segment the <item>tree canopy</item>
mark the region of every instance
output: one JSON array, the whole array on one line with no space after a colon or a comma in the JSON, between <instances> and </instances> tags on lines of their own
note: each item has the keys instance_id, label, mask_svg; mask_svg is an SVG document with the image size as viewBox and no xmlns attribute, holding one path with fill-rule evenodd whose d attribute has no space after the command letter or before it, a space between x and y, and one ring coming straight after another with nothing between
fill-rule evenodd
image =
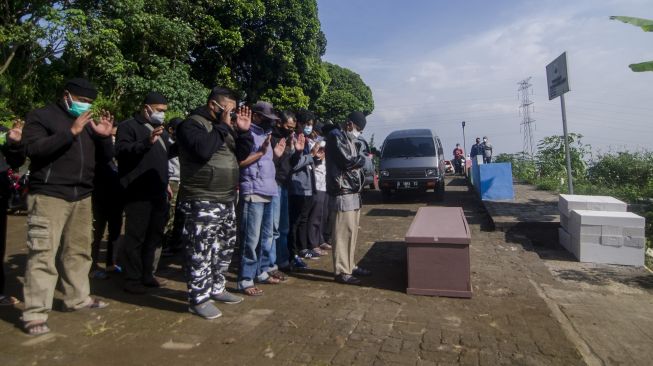
<instances>
[{"instance_id":1,"label":"tree canopy","mask_svg":"<svg viewBox=\"0 0 653 366\"><path fill-rule=\"evenodd\" d=\"M119 118L125 118L133 111L147 91L156 90L167 96L172 110L183 113L204 102L210 87L221 85L239 91L246 102L268 99L282 109L312 108L332 119L343 110L359 109L369 114L373 108L371 92L356 73L321 61L326 49L326 38L321 30L316 0L205 0L192 2L179 0L118 0L18 1L0 1L0 120L23 114L35 107L51 101L60 94L64 79L81 75L94 82L100 91L99 102L113 110Z\"/></svg>"}]
</instances>

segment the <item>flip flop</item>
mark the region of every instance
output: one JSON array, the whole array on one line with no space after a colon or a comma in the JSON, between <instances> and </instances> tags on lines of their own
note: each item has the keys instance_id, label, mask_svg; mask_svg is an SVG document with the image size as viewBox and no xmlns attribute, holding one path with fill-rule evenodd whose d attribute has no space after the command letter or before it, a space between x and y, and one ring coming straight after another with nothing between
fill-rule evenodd
<instances>
[{"instance_id":1,"label":"flip flop","mask_svg":"<svg viewBox=\"0 0 653 366\"><path fill-rule=\"evenodd\" d=\"M279 270L276 270L268 272L269 276L270 276L279 280L282 282L283 282L287 281L288 277L282 272Z\"/></svg>"},{"instance_id":2,"label":"flip flop","mask_svg":"<svg viewBox=\"0 0 653 366\"><path fill-rule=\"evenodd\" d=\"M91 300L88 304L76 307L66 308L65 310L69 312L87 309L101 309L105 308L110 305L108 303L97 298L91 298Z\"/></svg>"},{"instance_id":3,"label":"flip flop","mask_svg":"<svg viewBox=\"0 0 653 366\"><path fill-rule=\"evenodd\" d=\"M0 306L11 306L20 303L20 301L14 297L6 295L0 295Z\"/></svg>"},{"instance_id":4,"label":"flip flop","mask_svg":"<svg viewBox=\"0 0 653 366\"><path fill-rule=\"evenodd\" d=\"M46 334L51 331L46 321L30 321L23 324L23 329L28 335L33 336L37 336Z\"/></svg>"},{"instance_id":5,"label":"flip flop","mask_svg":"<svg viewBox=\"0 0 653 366\"><path fill-rule=\"evenodd\" d=\"M260 289L255 286L249 286L251 287L247 287L240 290L243 294L250 296L259 296L263 295L263 290Z\"/></svg>"},{"instance_id":6,"label":"flip flop","mask_svg":"<svg viewBox=\"0 0 653 366\"><path fill-rule=\"evenodd\" d=\"M267 279L263 281L258 281L263 284L273 285L280 284L281 282L281 280L275 277L270 275Z\"/></svg>"}]
</instances>

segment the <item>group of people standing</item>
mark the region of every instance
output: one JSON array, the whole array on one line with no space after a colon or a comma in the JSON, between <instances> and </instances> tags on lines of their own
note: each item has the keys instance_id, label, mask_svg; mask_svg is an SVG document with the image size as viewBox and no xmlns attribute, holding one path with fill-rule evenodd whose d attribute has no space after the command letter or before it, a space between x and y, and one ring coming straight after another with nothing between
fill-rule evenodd
<instances>
[{"instance_id":1,"label":"group of people standing","mask_svg":"<svg viewBox=\"0 0 653 366\"><path fill-rule=\"evenodd\" d=\"M108 111L91 111L98 92L88 80L78 78L67 81L60 100L28 113L23 131L13 131L3 149L6 166L21 166L26 156L30 163L30 189L28 199L28 251L24 287L23 328L30 336L50 332L47 322L56 284L60 278L65 310L102 309L109 303L90 296L89 278L105 278L107 271L123 272L125 292L144 295L150 287L164 286L166 281L156 275L164 240L170 251L182 251L190 312L210 320L222 315L214 303L240 303L243 298L226 290L225 274L237 247L241 258L236 289L243 295L260 296L264 292L257 284L279 284L287 280L286 272L308 268L305 259L316 259L333 250L334 280L346 284L360 284L359 276L370 275L369 271L356 266L354 259L364 179L362 168L369 165L368 158L355 144L366 124L365 114L353 111L343 124L320 124L311 112L275 111L271 103L260 101L250 107L239 104L236 94L225 87L212 88L205 105L199 106L184 119L164 120L169 101L160 93L148 92L136 114L118 124ZM99 267L100 245L108 226L106 268ZM114 248L122 229L124 212L124 236L119 251ZM0 300L15 299L1 294ZM56 269L59 258L61 273Z\"/></svg>"}]
</instances>

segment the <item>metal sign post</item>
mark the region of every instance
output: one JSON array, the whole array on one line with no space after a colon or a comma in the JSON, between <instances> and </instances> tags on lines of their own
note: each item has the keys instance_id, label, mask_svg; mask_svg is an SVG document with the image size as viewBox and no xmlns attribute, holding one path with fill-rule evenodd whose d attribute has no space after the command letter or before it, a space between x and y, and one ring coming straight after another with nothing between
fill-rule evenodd
<instances>
[{"instance_id":1,"label":"metal sign post","mask_svg":"<svg viewBox=\"0 0 653 366\"><path fill-rule=\"evenodd\" d=\"M549 101L559 96L561 103L562 119L563 125L564 141L566 156L568 187L569 194L574 194L571 164L571 158L566 117L566 110L564 98L564 94L570 90L568 79L566 52L563 52L561 55L548 65L546 66L547 80L549 96Z\"/></svg>"},{"instance_id":2,"label":"metal sign post","mask_svg":"<svg viewBox=\"0 0 653 366\"><path fill-rule=\"evenodd\" d=\"M463 136L464 152L464 156L465 158L468 153L466 149L466 143L465 132L465 128L466 122L464 121L462 121L462 128Z\"/></svg>"}]
</instances>

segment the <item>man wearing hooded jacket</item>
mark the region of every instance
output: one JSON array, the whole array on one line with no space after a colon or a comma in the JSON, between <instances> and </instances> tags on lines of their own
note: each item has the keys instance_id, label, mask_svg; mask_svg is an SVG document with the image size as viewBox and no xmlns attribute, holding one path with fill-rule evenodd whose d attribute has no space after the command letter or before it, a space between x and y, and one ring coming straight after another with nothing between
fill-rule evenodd
<instances>
[{"instance_id":1,"label":"man wearing hooded jacket","mask_svg":"<svg viewBox=\"0 0 653 366\"><path fill-rule=\"evenodd\" d=\"M85 79L75 78L66 82L61 100L35 110L27 115L22 137L26 155L30 160L30 192L28 198L28 249L24 288L25 307L22 317L25 332L31 335L40 335L50 332L47 321L59 275L55 262L57 253L61 246L61 281L64 298L64 305L67 310L94 309L107 307L108 303L89 297L90 290L88 274L91 266L92 216L91 194L93 190L93 176L97 157L106 163L112 156L111 134L113 118L108 112L103 111L94 117L90 110L92 102L97 96L97 89Z\"/></svg>"},{"instance_id":2,"label":"man wearing hooded jacket","mask_svg":"<svg viewBox=\"0 0 653 366\"><path fill-rule=\"evenodd\" d=\"M167 202L168 174L168 159L177 155L176 146L171 144L163 125L167 102L164 96L156 92L151 92L146 95L140 111L131 118L119 124L116 137L116 156L118 161L119 177L124 190L125 208L125 234L123 250L123 259L125 283L124 287L125 291L136 294L146 293L146 287L160 287L163 281L154 276L159 261L168 206Z\"/></svg>"}]
</instances>

